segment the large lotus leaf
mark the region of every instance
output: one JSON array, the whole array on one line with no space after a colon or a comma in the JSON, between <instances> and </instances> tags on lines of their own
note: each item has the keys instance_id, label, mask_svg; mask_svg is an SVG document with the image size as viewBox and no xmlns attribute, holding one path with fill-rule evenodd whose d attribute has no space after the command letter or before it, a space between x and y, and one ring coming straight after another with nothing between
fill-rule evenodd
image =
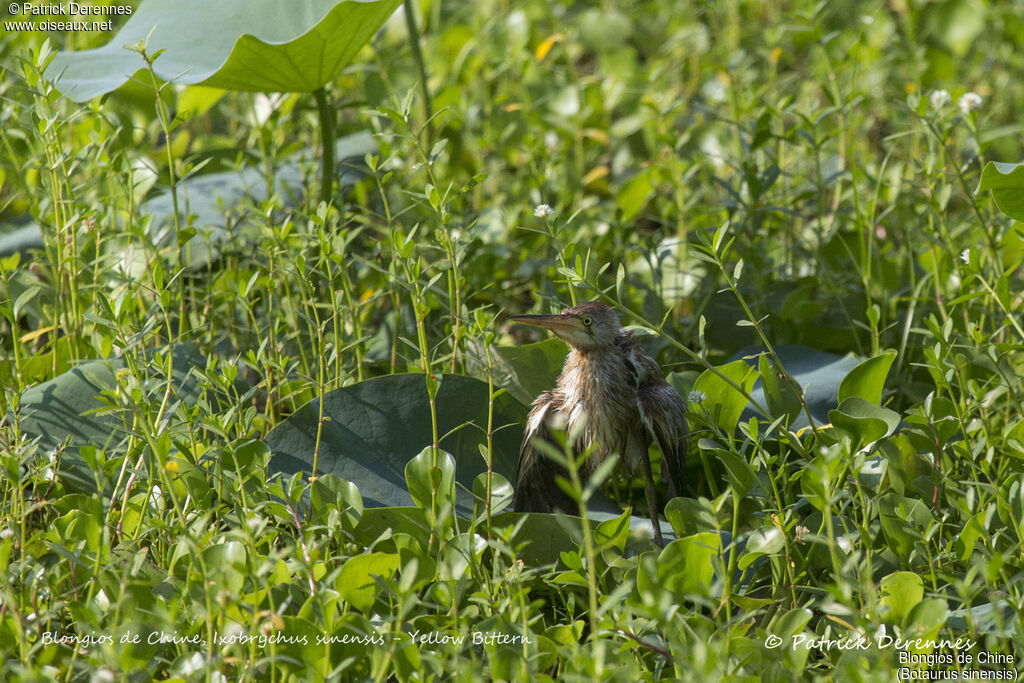
<instances>
[{"instance_id":1,"label":"large lotus leaf","mask_svg":"<svg viewBox=\"0 0 1024 683\"><path fill-rule=\"evenodd\" d=\"M245 167L238 170L203 175L188 179L178 186L178 198L183 215L191 215L190 225L196 229L196 234L186 245L186 258L189 268L203 268L219 256L218 244L238 238L239 226L228 220L229 212L247 199L258 203L267 199L267 184L262 170L254 167ZM352 186L362 175L365 156L378 150L371 133L363 131L343 137L336 144L336 158L341 160L337 174L339 187ZM148 231L158 247L174 246L172 196L168 190L145 202L141 208L142 214L154 216ZM274 176L274 190L288 206L304 193L303 163L302 158L288 161L281 165Z\"/></svg>"},{"instance_id":2,"label":"large lotus leaf","mask_svg":"<svg viewBox=\"0 0 1024 683\"><path fill-rule=\"evenodd\" d=\"M422 374L400 374L371 379L329 392L325 398L318 473L333 473L357 485L366 507L396 507L413 505L405 483L405 464L432 442L431 419L426 385ZM458 488L457 512L469 516L473 510L471 491L474 478L487 468L478 446L485 444L488 419L488 384L465 376L444 375L435 400L441 449L455 457ZM306 404L268 434L266 442L272 452L271 470L289 475L299 471L311 474L319 419L319 398ZM494 470L512 481L527 410L511 396L504 393L494 401Z\"/></svg>"},{"instance_id":3,"label":"large lotus leaf","mask_svg":"<svg viewBox=\"0 0 1024 683\"><path fill-rule=\"evenodd\" d=\"M94 412L110 405L101 398L104 392L113 392L118 384L116 373L126 367L124 358L89 360L50 380L26 389L21 396L18 423L22 431L30 438L39 438L40 452L68 445L69 449L62 454L60 475L65 482L77 490L96 490L96 476L77 453L78 447L89 446L106 449L108 453L116 451L127 438L130 425L116 412L99 413ZM191 373L192 368L205 368L205 359L191 344L176 344L173 349L174 361L172 380L176 399L194 404L201 392L197 380Z\"/></svg>"},{"instance_id":4,"label":"large lotus leaf","mask_svg":"<svg viewBox=\"0 0 1024 683\"><path fill-rule=\"evenodd\" d=\"M41 232L37 223L30 221L26 223L10 223L0 226L0 257L4 257L17 252L23 253L33 249L43 250L44 246Z\"/></svg>"},{"instance_id":5,"label":"large lotus leaf","mask_svg":"<svg viewBox=\"0 0 1024 683\"><path fill-rule=\"evenodd\" d=\"M500 367L508 374L509 378L504 384L512 395L528 405L541 393L553 387L561 371L568 353L568 348L565 343L554 337L542 341L515 346L498 346L496 351L500 361Z\"/></svg>"},{"instance_id":6,"label":"large lotus leaf","mask_svg":"<svg viewBox=\"0 0 1024 683\"><path fill-rule=\"evenodd\" d=\"M317 474L332 473L356 484L366 507L402 507L414 505L406 486L405 469L408 462L432 442L431 418L425 381L422 374L397 374L363 381L326 394ZM487 469L479 447L485 443L488 420L488 386L482 381L458 375L444 375L435 400L441 449L452 455L456 463L457 500L456 512L467 519L473 512L472 488L475 477ZM271 472L290 475L300 471L311 474L319 419L319 399L312 400L271 431L265 440L273 454ZM513 482L526 414L526 408L507 392L495 398L493 428L493 470ZM614 503L598 492L591 500L591 510L622 514Z\"/></svg>"},{"instance_id":7,"label":"large lotus leaf","mask_svg":"<svg viewBox=\"0 0 1024 683\"><path fill-rule=\"evenodd\" d=\"M201 175L186 179L178 185L178 201L182 216L192 216L189 223L197 232L186 244L185 262L192 268L204 268L219 256L218 244L239 237L241 226L228 218L234 209L247 199L257 203L267 200L267 183L262 170L251 166L235 170ZM363 131L346 136L337 141L335 158L340 160L337 173L339 187L350 187L362 176L365 156L378 150L371 133ZM139 210L141 217L152 217L147 231L157 248L176 246L173 230L173 199L168 189L141 203ZM274 190L288 206L304 192L303 164L308 160L297 158L281 163L274 176ZM19 251L44 247L39 225L34 222L19 228L2 228L0 238L0 257ZM129 272L142 271L145 267L141 256L121 244L122 267Z\"/></svg>"},{"instance_id":8,"label":"large lotus leaf","mask_svg":"<svg viewBox=\"0 0 1024 683\"><path fill-rule=\"evenodd\" d=\"M775 348L784 368L803 390L805 400L816 424L820 426L829 422L829 411L838 407L838 393L844 378L861 363L861 359L852 354L841 356L798 345L782 345ZM762 383L759 377L750 395L762 406L767 404ZM794 430L809 426L805 415L802 409L790 427ZM747 420L752 417L765 418L748 405L740 419ZM738 358L755 355L759 351L747 349L737 354ZM757 358L748 358L747 363L757 364Z\"/></svg>"},{"instance_id":9,"label":"large lotus leaf","mask_svg":"<svg viewBox=\"0 0 1024 683\"><path fill-rule=\"evenodd\" d=\"M72 99L80 102L115 90L146 68L140 55L123 47L144 42L150 54L163 50L154 63L154 70L161 79L181 84L198 84L225 89L271 92L311 92L331 81L397 8L402 0L306 0L283 3L276 0L146 0L105 46L92 50L58 53L46 71L59 90Z\"/></svg>"}]
</instances>

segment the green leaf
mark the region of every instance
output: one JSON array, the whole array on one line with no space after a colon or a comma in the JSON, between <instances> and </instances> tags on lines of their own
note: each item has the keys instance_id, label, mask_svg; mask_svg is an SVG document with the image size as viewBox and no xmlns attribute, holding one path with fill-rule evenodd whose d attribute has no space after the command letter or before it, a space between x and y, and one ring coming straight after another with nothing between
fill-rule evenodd
<instances>
[{"instance_id":1,"label":"green leaf","mask_svg":"<svg viewBox=\"0 0 1024 683\"><path fill-rule=\"evenodd\" d=\"M880 580L879 587L881 597L880 602L883 616L892 620L902 620L916 604L922 600L924 594L923 581L919 574L908 571L900 571L889 574Z\"/></svg>"},{"instance_id":2,"label":"green leaf","mask_svg":"<svg viewBox=\"0 0 1024 683\"><path fill-rule=\"evenodd\" d=\"M1015 531L1019 539L1024 538L1024 473L1017 473L1009 475L1000 485L997 492L997 509L1000 520L1007 526Z\"/></svg>"},{"instance_id":3,"label":"green leaf","mask_svg":"<svg viewBox=\"0 0 1024 683\"><path fill-rule=\"evenodd\" d=\"M110 404L101 398L105 392L113 392L118 385L117 373L126 368L125 358L89 360L53 379L26 389L21 396L20 429L30 438L39 438L38 457L67 443L70 448L61 454L59 475L66 484L78 491L96 491L98 478L102 489L111 484L105 473L93 471L76 452L82 446L93 446L106 450L108 456L120 451L128 437L131 420L116 410L97 412L108 408ZM206 361L193 344L174 344L173 349L174 361L171 394L186 405L194 405L200 398L202 392L194 375L190 374L193 368L204 369ZM141 378L152 388L164 377L161 371L142 359L147 375Z\"/></svg>"},{"instance_id":4,"label":"green leaf","mask_svg":"<svg viewBox=\"0 0 1024 683\"><path fill-rule=\"evenodd\" d=\"M908 634L908 638L920 638L928 640L935 640L940 630L944 625L949 615L949 611L945 599L939 598L927 598L919 601L911 608L904 619L904 632Z\"/></svg>"},{"instance_id":5,"label":"green leaf","mask_svg":"<svg viewBox=\"0 0 1024 683\"><path fill-rule=\"evenodd\" d=\"M499 367L509 378L502 383L514 396L525 404L529 404L541 393L553 387L563 367L567 353L567 345L557 338L553 337L539 342L517 346L500 346L495 349L500 361Z\"/></svg>"},{"instance_id":6,"label":"green leaf","mask_svg":"<svg viewBox=\"0 0 1024 683\"><path fill-rule=\"evenodd\" d=\"M934 519L927 505L922 500L907 498L891 492L878 498L879 516L883 532L896 557L909 558L915 547L915 542L923 542L925 532Z\"/></svg>"},{"instance_id":7,"label":"green leaf","mask_svg":"<svg viewBox=\"0 0 1024 683\"><path fill-rule=\"evenodd\" d=\"M196 562L191 565L191 570L194 578L199 579L207 586L213 581L220 587L237 593L242 590L249 574L249 569L247 563L248 552L246 546L238 541L231 541L210 546L200 551L203 560L202 564Z\"/></svg>"},{"instance_id":8,"label":"green leaf","mask_svg":"<svg viewBox=\"0 0 1024 683\"><path fill-rule=\"evenodd\" d=\"M479 559L487 545L486 541L478 534L462 533L447 539L442 546L437 566L438 579L442 581L455 581L466 576L469 571L471 564L478 564Z\"/></svg>"},{"instance_id":9,"label":"green leaf","mask_svg":"<svg viewBox=\"0 0 1024 683\"><path fill-rule=\"evenodd\" d=\"M213 3L202 0L146 0L105 46L91 50L57 53L46 72L60 91L78 103L115 90L132 78L142 78L146 66L140 55L122 46L144 43L150 55L162 50L153 67L160 79L186 85L198 84L222 89L269 92L311 92L332 81L395 10L402 0L356 1L320 0L284 4L271 0L223 0Z\"/></svg>"},{"instance_id":10,"label":"green leaf","mask_svg":"<svg viewBox=\"0 0 1024 683\"><path fill-rule=\"evenodd\" d=\"M437 467L433 463L433 447L427 446L406 464L405 475L409 493L418 507L431 510L435 490L438 505L447 502L453 502L455 495L455 461L449 453L441 451L437 454Z\"/></svg>"},{"instance_id":11,"label":"green leaf","mask_svg":"<svg viewBox=\"0 0 1024 683\"><path fill-rule=\"evenodd\" d=\"M811 610L804 608L795 608L774 619L769 631L781 638L788 644L793 636L801 632L810 621L813 616Z\"/></svg>"},{"instance_id":12,"label":"green leaf","mask_svg":"<svg viewBox=\"0 0 1024 683\"><path fill-rule=\"evenodd\" d=\"M331 418L323 423L320 445L319 472L335 474L357 485L365 507L393 507L414 505L414 500L406 488L406 464L433 441L430 408L422 374L400 374L370 379L325 394L324 415ZM456 375L446 375L438 390L436 406L440 447L453 458L458 489L457 513L468 518L473 510L472 488L474 479L487 468L478 446L485 444L488 424L488 385L481 381ZM273 454L269 470L287 476L300 471L311 473L319 420L319 399L313 399L272 430L264 439ZM510 480L514 475L526 414L525 408L507 393L495 397L493 421L494 470Z\"/></svg>"},{"instance_id":13,"label":"green leaf","mask_svg":"<svg viewBox=\"0 0 1024 683\"><path fill-rule=\"evenodd\" d=\"M857 397L876 405L880 405L883 388L890 369L897 355L896 351L887 351L873 358L867 359L858 365L843 378L838 391L838 399L841 404L848 397Z\"/></svg>"},{"instance_id":14,"label":"green leaf","mask_svg":"<svg viewBox=\"0 0 1024 683\"><path fill-rule=\"evenodd\" d=\"M723 449L714 449L714 454L722 463L725 467L729 484L735 495L741 498L746 496L758 481L757 475L749 464L740 456Z\"/></svg>"},{"instance_id":15,"label":"green leaf","mask_svg":"<svg viewBox=\"0 0 1024 683\"><path fill-rule=\"evenodd\" d=\"M893 411L870 403L858 397L851 397L844 400L837 410L829 411L829 420L834 426L850 435L853 439L853 451L858 450L866 445L890 435L895 432L900 423L900 416Z\"/></svg>"},{"instance_id":16,"label":"green leaf","mask_svg":"<svg viewBox=\"0 0 1024 683\"><path fill-rule=\"evenodd\" d=\"M759 557L767 555L773 555L783 548L785 539L782 532L773 525L760 527L752 532L747 539L743 554L738 561L738 567L742 572Z\"/></svg>"},{"instance_id":17,"label":"green leaf","mask_svg":"<svg viewBox=\"0 0 1024 683\"><path fill-rule=\"evenodd\" d=\"M638 173L634 176L621 187L616 196L617 205L622 212L621 221L626 222L632 220L643 208L654 191L655 176L653 170L649 168Z\"/></svg>"},{"instance_id":18,"label":"green leaf","mask_svg":"<svg viewBox=\"0 0 1024 683\"><path fill-rule=\"evenodd\" d=\"M491 509L492 515L500 512L511 506L514 495L514 490L512 485L505 477L493 471L491 475ZM484 515L487 497L487 472L483 472L474 479L472 490L475 501L474 515L478 518Z\"/></svg>"},{"instance_id":19,"label":"green leaf","mask_svg":"<svg viewBox=\"0 0 1024 683\"><path fill-rule=\"evenodd\" d=\"M250 222L229 219L246 201L257 205L269 198L264 170L254 166L245 166L236 170L192 176L177 185L177 198L181 215L189 217L189 227L182 230L179 239L184 238L184 259L190 269L205 268L221 254L221 245L255 237ZM363 175L364 157L378 149L371 133L363 131L342 137L335 144L335 157L338 161L337 182L340 188L352 187ZM147 233L156 249L175 246L173 196L169 190L163 190L141 204L138 209L141 218L152 217L147 226ZM305 152L282 162L274 171L274 192L287 207L305 191L306 181L304 169L310 160ZM33 222L20 228L0 227L0 255L44 248L43 238L38 224ZM120 230L104 238L105 250L121 259L121 265L136 277L142 276L148 267L146 254L129 248L130 239L126 232Z\"/></svg>"},{"instance_id":20,"label":"green leaf","mask_svg":"<svg viewBox=\"0 0 1024 683\"><path fill-rule=\"evenodd\" d=\"M326 474L317 478L310 488L311 502L311 515L325 523L329 520L331 511L338 511L346 529L352 529L358 524L363 512L363 503L357 487L351 482L331 474Z\"/></svg>"},{"instance_id":21,"label":"green leaf","mask_svg":"<svg viewBox=\"0 0 1024 683\"><path fill-rule=\"evenodd\" d=\"M761 383L763 387L771 417L775 418L783 415L787 416L787 425L792 423L800 413L802 408L800 397L786 379L773 361L769 359L768 354L762 354L758 362Z\"/></svg>"},{"instance_id":22,"label":"green leaf","mask_svg":"<svg viewBox=\"0 0 1024 683\"><path fill-rule=\"evenodd\" d=\"M399 555L392 553L377 552L353 556L343 565L334 586L342 598L356 609L366 613L372 608L379 591L374 577L390 578L399 568Z\"/></svg>"},{"instance_id":23,"label":"green leaf","mask_svg":"<svg viewBox=\"0 0 1024 683\"><path fill-rule=\"evenodd\" d=\"M698 499L679 497L670 500L665 509L665 515L679 537L707 531L716 531L718 527L713 507L707 499Z\"/></svg>"},{"instance_id":24,"label":"green leaf","mask_svg":"<svg viewBox=\"0 0 1024 683\"><path fill-rule=\"evenodd\" d=\"M700 392L706 397L702 404L709 410L711 417L725 433L732 433L747 403L746 397L723 379L719 374L710 370L705 370L695 383L693 389ZM737 360L715 368L715 369L749 394L757 378L757 372L743 360Z\"/></svg>"},{"instance_id":25,"label":"green leaf","mask_svg":"<svg viewBox=\"0 0 1024 683\"><path fill-rule=\"evenodd\" d=\"M785 369L801 389L804 399L815 422L819 426L829 422L828 411L838 406L837 395L843 379L860 363L860 359L851 354L841 356L798 345L779 345L774 348ZM757 402L766 407L777 417L791 407L783 401L773 410L771 400L766 397L763 378L759 378L750 393ZM791 430L798 430L809 426L805 413L801 409L789 425ZM744 411L740 419L747 421L752 417L764 418L749 405ZM740 358L761 353L761 349L745 349L737 354ZM780 399L783 392L780 387Z\"/></svg>"},{"instance_id":26,"label":"green leaf","mask_svg":"<svg viewBox=\"0 0 1024 683\"><path fill-rule=\"evenodd\" d=\"M630 528L630 516L627 510L617 518L606 520L598 524L594 537L597 543L602 550L614 547L620 551L624 550L626 542L629 536Z\"/></svg>"},{"instance_id":27,"label":"green leaf","mask_svg":"<svg viewBox=\"0 0 1024 683\"><path fill-rule=\"evenodd\" d=\"M985 33L987 25L988 5L981 0L945 0L922 8L923 32L931 38L939 42L948 54L950 53L958 60L964 57L981 36Z\"/></svg>"},{"instance_id":28,"label":"green leaf","mask_svg":"<svg viewBox=\"0 0 1024 683\"><path fill-rule=\"evenodd\" d=\"M962 631L969 631L985 634L991 634L1003 639L1011 638L1019 629L1018 613L1013 604L1005 600L998 600L993 602L955 610L949 613L948 620L951 628Z\"/></svg>"},{"instance_id":29,"label":"green leaf","mask_svg":"<svg viewBox=\"0 0 1024 683\"><path fill-rule=\"evenodd\" d=\"M714 567L711 560L721 552L721 536L716 533L706 532L678 539L668 544L657 559L656 570L658 582L664 588L677 594L685 594L694 593L709 594L714 576Z\"/></svg>"},{"instance_id":30,"label":"green leaf","mask_svg":"<svg viewBox=\"0 0 1024 683\"><path fill-rule=\"evenodd\" d=\"M992 161L987 163L983 169L979 186L978 192L991 191L997 206L1008 216L1018 221L1024 221L1024 163L1005 163Z\"/></svg>"}]
</instances>

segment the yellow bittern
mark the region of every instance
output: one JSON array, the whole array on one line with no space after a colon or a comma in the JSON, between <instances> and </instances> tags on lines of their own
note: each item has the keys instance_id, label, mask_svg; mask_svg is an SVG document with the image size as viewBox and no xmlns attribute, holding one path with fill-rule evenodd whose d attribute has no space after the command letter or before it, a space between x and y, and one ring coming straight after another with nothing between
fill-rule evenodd
<instances>
[{"instance_id":1,"label":"yellow bittern","mask_svg":"<svg viewBox=\"0 0 1024 683\"><path fill-rule=\"evenodd\" d=\"M688 435L684 401L677 391L667 383L657 362L641 349L630 331L623 329L615 311L604 303L593 301L564 309L561 314L511 316L513 322L547 328L572 347L554 389L541 393L532 404L517 467L514 510L520 512L577 511L576 504L556 483L556 476L567 476L565 470L536 446L539 439L558 447L550 434L553 429L563 430L574 439L571 445L574 453L592 452L579 470L584 485L601 461L616 452L631 471L639 462L646 476L646 496L654 529L655 543L662 545L655 484L648 450L653 441L662 454L662 473L667 472L670 498L681 493Z\"/></svg>"}]
</instances>

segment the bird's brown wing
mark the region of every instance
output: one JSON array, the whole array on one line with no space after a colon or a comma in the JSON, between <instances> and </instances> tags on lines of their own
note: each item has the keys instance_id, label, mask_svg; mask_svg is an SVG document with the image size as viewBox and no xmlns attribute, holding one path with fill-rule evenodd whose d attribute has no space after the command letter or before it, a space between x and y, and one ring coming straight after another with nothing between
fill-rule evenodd
<instances>
[{"instance_id":1,"label":"bird's brown wing","mask_svg":"<svg viewBox=\"0 0 1024 683\"><path fill-rule=\"evenodd\" d=\"M547 456L537 444L545 441L558 448L557 442L552 438L548 425L549 413L554 409L552 392L544 392L535 400L527 421L526 430L520 451L517 467L513 506L514 512L551 512L555 509L574 513L577 504L557 485L556 476L568 476L563 467Z\"/></svg>"},{"instance_id":2,"label":"bird's brown wing","mask_svg":"<svg viewBox=\"0 0 1024 683\"><path fill-rule=\"evenodd\" d=\"M685 403L676 390L663 380L659 382L650 382L638 388L637 403L641 419L661 453L663 466L662 476L668 480L670 496L675 497L682 493L684 481L683 476L687 453L689 432L685 416Z\"/></svg>"}]
</instances>

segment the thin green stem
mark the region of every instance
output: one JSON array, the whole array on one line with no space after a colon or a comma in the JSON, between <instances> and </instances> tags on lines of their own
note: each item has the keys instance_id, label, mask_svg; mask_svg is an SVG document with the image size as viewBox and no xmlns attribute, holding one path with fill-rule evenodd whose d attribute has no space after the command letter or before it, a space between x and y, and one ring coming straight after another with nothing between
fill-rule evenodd
<instances>
[{"instance_id":1,"label":"thin green stem","mask_svg":"<svg viewBox=\"0 0 1024 683\"><path fill-rule=\"evenodd\" d=\"M333 197L336 174L335 147L335 118L328 94L324 86L314 91L314 95L317 105L321 135L321 168L320 201L329 203Z\"/></svg>"}]
</instances>

